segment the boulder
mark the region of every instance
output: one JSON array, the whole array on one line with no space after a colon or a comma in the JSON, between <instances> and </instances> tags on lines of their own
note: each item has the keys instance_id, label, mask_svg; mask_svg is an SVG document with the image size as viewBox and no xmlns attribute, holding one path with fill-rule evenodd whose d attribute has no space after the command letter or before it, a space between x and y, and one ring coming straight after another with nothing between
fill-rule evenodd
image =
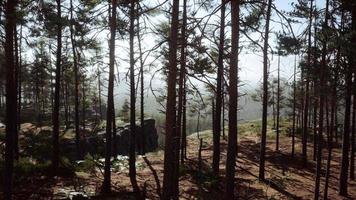
<instances>
[{"instance_id":1,"label":"boulder","mask_svg":"<svg viewBox=\"0 0 356 200\"><path fill-rule=\"evenodd\" d=\"M142 134L144 134L146 152L150 152L155 151L158 147L158 136L156 128L154 119L148 119L144 121L145 125L143 133L140 126L136 126L136 151L138 151L139 144L143 143L142 142ZM99 155L104 156L105 152L105 135L106 131L104 129L99 131L95 134L90 134L84 138L81 139L81 149L84 157L88 152L92 155L98 154ZM130 127L127 123L125 125L117 127L117 135L116 139L117 145L117 151L119 155L129 155L130 133ZM65 155L71 159L76 159L76 149L75 138L71 139L61 140L61 148Z\"/></svg>"}]
</instances>

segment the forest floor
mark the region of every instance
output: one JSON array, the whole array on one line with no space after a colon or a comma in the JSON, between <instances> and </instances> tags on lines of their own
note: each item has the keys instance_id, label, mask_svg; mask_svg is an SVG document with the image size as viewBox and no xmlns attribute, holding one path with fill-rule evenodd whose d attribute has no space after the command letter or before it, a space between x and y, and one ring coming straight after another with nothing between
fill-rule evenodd
<instances>
[{"instance_id":1,"label":"forest floor","mask_svg":"<svg viewBox=\"0 0 356 200\"><path fill-rule=\"evenodd\" d=\"M269 126L266 156L266 181L261 183L258 179L259 153L259 127L256 122L249 122L239 126L238 157L236 171L236 195L242 200L255 199L313 199L315 172L315 163L312 159L313 151L312 140L308 145L308 162L307 167L303 167L301 159L301 143L300 138L296 138L296 153L295 158L291 158L291 138L286 135L287 127L282 128L279 151L275 151L275 135ZM16 199L44 199L53 198L57 199L64 198L69 190L71 196L81 193L93 196L92 199L133 199L134 195L131 191L131 186L128 174L128 170L125 168L112 172L112 178L113 194L105 197L98 195L102 181L102 173L97 170L93 173L86 171L76 172L74 177L63 177L49 178L42 176L27 177L28 181L16 186L15 193ZM212 142L211 131L203 131L198 134L194 134L188 137L187 158L185 165L180 167L180 199L205 199L210 200L221 199L224 188L224 181L227 140L221 139L221 146L220 178L216 179L211 175L212 151ZM163 174L163 150L149 153L144 157L137 157L137 178L140 188L145 188L146 199L159 199L158 192L162 186ZM332 200L343 199L356 199L356 181L349 181L349 198L338 196L338 181L341 156L340 146L333 149L333 158L331 164L331 173L328 198ZM324 190L324 179L327 153L325 148L323 155L323 167L321 185L321 197ZM198 157L199 141L198 136L203 139L202 153L200 165Z\"/></svg>"}]
</instances>

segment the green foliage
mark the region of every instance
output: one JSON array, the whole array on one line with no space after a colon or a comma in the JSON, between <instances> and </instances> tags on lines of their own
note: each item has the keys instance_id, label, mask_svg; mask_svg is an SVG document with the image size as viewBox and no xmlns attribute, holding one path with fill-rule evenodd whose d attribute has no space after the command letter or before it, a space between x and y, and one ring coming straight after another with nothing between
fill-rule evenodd
<instances>
[{"instance_id":1,"label":"green foliage","mask_svg":"<svg viewBox=\"0 0 356 200\"><path fill-rule=\"evenodd\" d=\"M93 173L95 172L97 167L98 167L99 161L99 156L94 155L94 156L87 154L82 161L78 161L75 166L75 171L80 172Z\"/></svg>"}]
</instances>

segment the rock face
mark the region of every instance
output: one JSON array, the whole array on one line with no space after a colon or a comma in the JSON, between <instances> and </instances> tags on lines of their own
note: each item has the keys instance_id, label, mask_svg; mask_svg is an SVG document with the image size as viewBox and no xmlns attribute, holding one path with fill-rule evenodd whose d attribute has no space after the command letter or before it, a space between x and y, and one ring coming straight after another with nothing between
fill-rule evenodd
<instances>
[{"instance_id":1,"label":"rock face","mask_svg":"<svg viewBox=\"0 0 356 200\"><path fill-rule=\"evenodd\" d=\"M144 121L144 132L140 126L136 126L136 150L137 152L139 146L142 142L142 135L143 133L145 137L145 141L144 141L146 152L151 152L156 150L158 146L158 136L157 131L155 125L155 120L153 119L148 119ZM119 155L128 155L129 151L130 135L130 126L128 125L123 127L118 127L118 132L116 140L118 149L117 150Z\"/></svg>"},{"instance_id":2,"label":"rock face","mask_svg":"<svg viewBox=\"0 0 356 200\"><path fill-rule=\"evenodd\" d=\"M145 142L146 152L150 152L155 151L158 147L158 136L157 131L155 125L155 119L147 119L144 121L145 125L143 132L140 126L136 126L136 151L138 150L138 146L141 142L142 134L146 135L145 136ZM92 155L98 154L96 155L104 156L105 150L105 128L92 136L88 136L84 139L81 140L81 144L82 148L81 149L84 156L88 153ZM128 155L129 151L130 135L130 125L126 125L121 127L117 127L117 135L116 139L117 145L117 151L119 155ZM76 159L76 146L74 138L69 140L63 140L61 143L62 151L65 155L71 159Z\"/></svg>"}]
</instances>

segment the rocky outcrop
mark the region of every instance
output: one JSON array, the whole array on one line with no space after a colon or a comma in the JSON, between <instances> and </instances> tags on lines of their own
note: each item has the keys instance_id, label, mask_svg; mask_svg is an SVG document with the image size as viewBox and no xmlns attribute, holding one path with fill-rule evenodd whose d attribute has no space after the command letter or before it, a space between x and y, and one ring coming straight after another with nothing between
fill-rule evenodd
<instances>
[{"instance_id":1,"label":"rocky outcrop","mask_svg":"<svg viewBox=\"0 0 356 200\"><path fill-rule=\"evenodd\" d=\"M136 126L136 151L138 150L137 146L141 143L142 133L145 137L145 141L146 152L150 152L155 151L158 147L158 136L157 131L155 125L155 119L146 119L144 123L145 123L144 131L143 132L140 126ZM105 129L97 132L97 133L82 139L81 142L81 148L83 155L89 153L94 156L95 154L103 156L105 152ZM117 145L117 151L119 155L128 155L129 151L130 137L130 125L125 125L117 128L117 135L116 139ZM74 139L65 139L67 140L62 140L61 145L62 150L65 155L71 159L76 159L76 145Z\"/></svg>"},{"instance_id":2,"label":"rocky outcrop","mask_svg":"<svg viewBox=\"0 0 356 200\"><path fill-rule=\"evenodd\" d=\"M144 140L145 148L147 152L155 151L157 149L158 145L158 136L157 131L155 125L155 120L153 119L146 119L144 123L144 132L140 126L136 126L136 150L137 152L139 146L142 142L142 138L146 138ZM118 149L117 150L119 155L128 155L129 151L130 135L130 126L128 125L123 127L118 127L118 132L116 140ZM144 134L144 137L141 135Z\"/></svg>"}]
</instances>

